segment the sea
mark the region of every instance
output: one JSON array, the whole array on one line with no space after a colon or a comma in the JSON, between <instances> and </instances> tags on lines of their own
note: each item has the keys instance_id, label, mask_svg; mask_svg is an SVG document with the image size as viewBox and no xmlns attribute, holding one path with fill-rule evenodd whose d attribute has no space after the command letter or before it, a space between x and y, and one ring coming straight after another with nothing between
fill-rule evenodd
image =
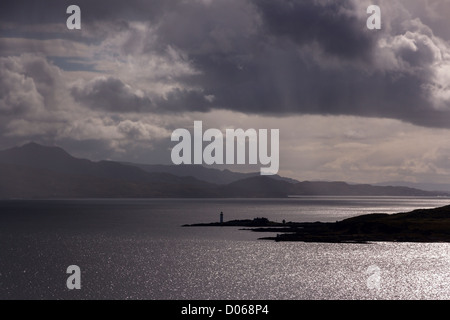
<instances>
[{"instance_id":1,"label":"sea","mask_svg":"<svg viewBox=\"0 0 450 320\"><path fill-rule=\"evenodd\" d=\"M217 222L222 211L225 220L265 218L275 221L315 222L332 222L363 214L405 212L420 208L432 208L450 204L449 198L385 197L294 197L283 199L138 199L22 200L0 200L0 299L26 299L209 300L365 300L377 299L402 300L450 299L450 243L411 243L375 242L363 244L351 243L324 243L278 242L258 239L271 234L253 232L236 227L182 227L186 224ZM71 290L67 288L68 266L79 266L81 289Z\"/></svg>"}]
</instances>

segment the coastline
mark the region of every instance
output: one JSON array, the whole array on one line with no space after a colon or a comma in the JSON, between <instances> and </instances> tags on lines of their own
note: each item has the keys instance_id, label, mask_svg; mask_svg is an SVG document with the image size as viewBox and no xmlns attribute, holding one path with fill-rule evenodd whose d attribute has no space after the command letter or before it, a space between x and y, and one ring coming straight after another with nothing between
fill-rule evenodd
<instances>
[{"instance_id":1,"label":"coastline","mask_svg":"<svg viewBox=\"0 0 450 320\"><path fill-rule=\"evenodd\" d=\"M263 237L258 239L262 240L314 242L347 243L392 242L450 242L450 205L431 209L419 209L407 212L392 214L380 213L366 214L334 222L289 222L281 223L271 221L265 218L256 218L252 220L234 220L225 222L205 223L187 225L183 227L242 227L253 232L277 232L277 237Z\"/></svg>"}]
</instances>

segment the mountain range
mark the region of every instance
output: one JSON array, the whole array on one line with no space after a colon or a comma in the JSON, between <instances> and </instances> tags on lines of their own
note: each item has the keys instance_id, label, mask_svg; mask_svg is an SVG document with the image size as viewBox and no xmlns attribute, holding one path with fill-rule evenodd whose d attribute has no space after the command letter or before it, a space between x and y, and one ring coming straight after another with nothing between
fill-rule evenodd
<instances>
[{"instance_id":1,"label":"mountain range","mask_svg":"<svg viewBox=\"0 0 450 320\"><path fill-rule=\"evenodd\" d=\"M201 165L160 165L138 164L126 162L122 162L122 164L135 166L145 171L154 173L158 172L169 173L177 176L184 177L191 176L203 181L216 184L223 185L247 178L260 176L260 172L250 172L248 173L234 172L227 169L222 170L211 168L207 168ZM284 181L292 183L299 183L297 180L277 175L271 175L272 179Z\"/></svg>"},{"instance_id":2,"label":"mountain range","mask_svg":"<svg viewBox=\"0 0 450 320\"><path fill-rule=\"evenodd\" d=\"M350 184L343 182L303 182L280 176L261 176L257 173L241 173L198 166L150 165L104 161L95 162L74 157L61 148L45 146L34 143L29 143L22 146L0 151L0 198L4 199L21 198L31 199L42 198L211 198L231 198L235 197L246 198L278 198L292 196L327 195L346 196L449 196L443 192L433 192L398 186L376 186L364 184Z\"/></svg>"}]
</instances>

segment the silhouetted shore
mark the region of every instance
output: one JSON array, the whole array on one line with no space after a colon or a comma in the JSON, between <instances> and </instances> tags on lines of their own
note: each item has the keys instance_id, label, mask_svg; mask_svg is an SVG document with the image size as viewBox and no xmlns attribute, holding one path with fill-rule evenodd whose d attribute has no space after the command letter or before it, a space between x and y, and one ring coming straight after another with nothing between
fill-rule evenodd
<instances>
[{"instance_id":1,"label":"silhouetted shore","mask_svg":"<svg viewBox=\"0 0 450 320\"><path fill-rule=\"evenodd\" d=\"M220 223L209 223L188 225L184 226L222 226L245 227L254 232L278 232L277 236L259 238L264 240L285 241L346 243L362 243L379 241L396 242L450 242L450 205L432 209L420 209L409 212L393 214L377 213L358 216L332 223L316 222L290 222L282 223L270 221L265 218L256 218L252 220L236 220Z\"/></svg>"}]
</instances>

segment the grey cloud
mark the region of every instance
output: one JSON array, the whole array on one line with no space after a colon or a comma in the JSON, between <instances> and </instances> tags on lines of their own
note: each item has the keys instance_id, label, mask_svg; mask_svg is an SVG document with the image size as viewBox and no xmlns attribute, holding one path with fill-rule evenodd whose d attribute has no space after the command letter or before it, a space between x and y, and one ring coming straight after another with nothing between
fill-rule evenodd
<instances>
[{"instance_id":1,"label":"grey cloud","mask_svg":"<svg viewBox=\"0 0 450 320\"><path fill-rule=\"evenodd\" d=\"M44 57L38 55L25 54L17 56L0 57L0 132L12 140L19 138L32 137L36 139L56 135L59 127L64 127L70 116L77 114L77 110L71 109L72 103L67 99L68 95L65 84L65 78L60 74L60 69L47 61Z\"/></svg>"},{"instance_id":2,"label":"grey cloud","mask_svg":"<svg viewBox=\"0 0 450 320\"><path fill-rule=\"evenodd\" d=\"M59 69L48 63L44 57L27 54L21 56L11 57L4 57L0 58L0 110L4 113L11 115L20 115L26 113L36 114L43 111L46 108L53 109L56 105L56 100L55 93L59 88L58 80L60 80Z\"/></svg>"},{"instance_id":3,"label":"grey cloud","mask_svg":"<svg viewBox=\"0 0 450 320\"><path fill-rule=\"evenodd\" d=\"M172 11L166 12L163 18L159 22L157 26L161 44L165 45L169 44L173 44L177 47L182 48L189 54L244 54L250 50L255 50L251 46L253 41L252 37L259 36L260 30L260 18L251 2L238 0L215 0L205 5L202 1L180 2L178 6L174 7Z\"/></svg>"},{"instance_id":4,"label":"grey cloud","mask_svg":"<svg viewBox=\"0 0 450 320\"><path fill-rule=\"evenodd\" d=\"M81 0L77 3L82 9L82 20L101 28L107 39L114 39L115 30L106 31L106 27L121 21L116 28L130 30L128 38L121 45L118 55L165 55L169 47L183 53L185 59L196 73L161 76L161 86L171 87L168 94L139 94L130 79L128 87L120 75L98 78L72 87L71 94L75 100L92 108L116 112L157 112L208 111L214 109L225 109L251 113L278 115L301 114L350 115L393 118L425 126L449 127L450 101L446 100L448 88L446 75L437 75L439 69L450 65L450 45L436 37L430 27L443 21L441 17L433 18L441 7L434 1L421 4L417 1L409 9L407 1L400 0L383 12L383 25L390 26L380 31L368 31L365 24L366 15L356 1L294 0L272 0L244 1L240 0L192 1L94 1ZM20 21L29 19L29 23L54 23L66 17L59 14L70 3L66 1L48 1L44 7L27 1L6 1L0 17L8 21ZM146 22L148 34L133 31L126 20ZM421 20L410 20L420 13L419 8L427 9L424 16L431 26L424 25ZM440 95L438 100L435 96L437 91ZM381 1L382 8L387 2Z\"/></svg>"},{"instance_id":5,"label":"grey cloud","mask_svg":"<svg viewBox=\"0 0 450 320\"><path fill-rule=\"evenodd\" d=\"M190 90L175 88L177 89L172 90L164 97L158 97L158 112L178 112L183 111L187 108L192 111L206 112L210 110L213 106L206 95L202 92L197 90Z\"/></svg>"},{"instance_id":6,"label":"grey cloud","mask_svg":"<svg viewBox=\"0 0 450 320\"><path fill-rule=\"evenodd\" d=\"M119 79L111 77L97 77L85 83L77 84L71 88L71 93L75 101L83 103L93 109L99 109L114 112L130 112L149 111L152 105L151 100L141 92L137 90L133 90L130 86L126 84Z\"/></svg>"},{"instance_id":7,"label":"grey cloud","mask_svg":"<svg viewBox=\"0 0 450 320\"><path fill-rule=\"evenodd\" d=\"M286 1L257 0L253 2L258 8L262 16L266 30L272 35L278 37L284 37L293 41L300 45L306 45L316 41L321 46L326 53L346 59L369 59L377 39L377 34L369 32L365 27L365 20L358 18L351 1L342 0L334 1L294 1L290 0Z\"/></svg>"},{"instance_id":8,"label":"grey cloud","mask_svg":"<svg viewBox=\"0 0 450 320\"><path fill-rule=\"evenodd\" d=\"M236 22L239 26L242 12L248 15L246 21L253 21L252 27L244 28L242 32L231 32L234 22L220 29L236 47L230 49L217 41L212 32L218 25L210 22L215 13L214 5L220 7L222 1L214 2L200 10L195 10L195 6L184 12L182 20L170 19L161 21L158 31L161 42L175 47L186 53L199 73L179 80L187 84L194 84L215 97L214 107L245 112L279 115L297 114L312 114L351 115L394 118L424 126L448 127L450 101L442 102L448 106L436 108L427 86L434 85L437 64L450 64L448 57L450 46L442 42L440 48L431 30L420 22L403 24L402 33L390 35L386 30L368 31L365 22L350 1L284 1L255 1L245 11L233 1L229 2L229 10L240 10ZM380 47L379 41L403 36L409 37L415 47ZM379 59L384 56L392 57L392 65L383 65ZM199 110L187 100L184 106L187 110ZM389 12L383 18L389 21ZM192 28L186 21L193 21ZM448 59L440 61L438 56ZM169 16L178 16L175 12Z\"/></svg>"},{"instance_id":9,"label":"grey cloud","mask_svg":"<svg viewBox=\"0 0 450 320\"><path fill-rule=\"evenodd\" d=\"M38 2L31 0L3 0L1 5L0 18L3 22L13 22L23 24L31 24L54 23L62 22L64 25L68 16L66 12L67 7L74 4L78 5L81 9L82 17L82 21L86 22L120 20L140 20L157 19L164 12L172 7L179 0L154 0L150 1L134 0L125 1L119 0L103 0L98 1L82 0L73 1L69 0L47 0Z\"/></svg>"},{"instance_id":10,"label":"grey cloud","mask_svg":"<svg viewBox=\"0 0 450 320\"><path fill-rule=\"evenodd\" d=\"M450 15L450 5L448 1L436 0L400 0L403 5L407 6L412 17L411 19L418 18L432 29L434 34L450 42L450 35L449 31L450 27L450 21L448 18Z\"/></svg>"},{"instance_id":11,"label":"grey cloud","mask_svg":"<svg viewBox=\"0 0 450 320\"><path fill-rule=\"evenodd\" d=\"M145 150L150 148L161 140L169 140L170 134L158 120L157 115L150 115L146 116L129 114L125 112L109 113L98 107L97 102L101 103L102 99L110 99L105 104L118 108L124 105L132 108L148 107L149 99L142 93L116 78L106 77L78 83L77 91L81 99L86 99L86 104L95 103L96 108L81 108L75 103L68 86L68 79L63 71L42 56L27 54L0 58L0 145L4 148L22 144L29 141L67 146L75 145L87 147L84 154L100 152L99 159L104 159L109 154L121 155L125 158L129 150L141 150L135 154L145 154ZM90 145L99 147L91 150Z\"/></svg>"},{"instance_id":12,"label":"grey cloud","mask_svg":"<svg viewBox=\"0 0 450 320\"><path fill-rule=\"evenodd\" d=\"M4 59L0 59L0 114L7 115L19 115L29 111L31 107L36 106L43 107L44 99L37 89L34 80L31 78L26 76L18 63L14 60L2 58Z\"/></svg>"},{"instance_id":13,"label":"grey cloud","mask_svg":"<svg viewBox=\"0 0 450 320\"><path fill-rule=\"evenodd\" d=\"M0 7L0 36L8 37L29 38L44 40L53 39L64 39L82 43L98 43L112 32L118 32L129 27L128 23L134 21L145 21L156 24L166 11L170 10L180 0L154 0L150 1L136 0L123 1L119 0L79 0L75 1L67 0L45 0L41 1L25 0L2 0ZM66 28L66 21L69 16L66 11L69 6L76 4L81 8L82 29L74 32Z\"/></svg>"}]
</instances>

